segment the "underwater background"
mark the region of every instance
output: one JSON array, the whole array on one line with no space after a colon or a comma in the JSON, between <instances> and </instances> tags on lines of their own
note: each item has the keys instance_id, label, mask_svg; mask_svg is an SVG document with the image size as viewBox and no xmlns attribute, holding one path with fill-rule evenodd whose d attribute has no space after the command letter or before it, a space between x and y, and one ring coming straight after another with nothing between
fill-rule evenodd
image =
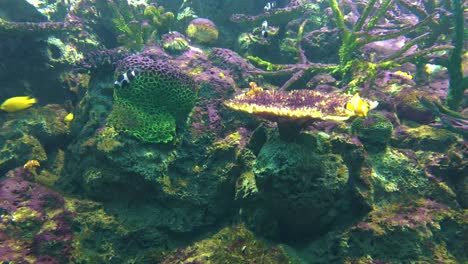
<instances>
[{"instance_id":1,"label":"underwater background","mask_svg":"<svg viewBox=\"0 0 468 264\"><path fill-rule=\"evenodd\" d=\"M468 117L468 2L455 0L276 0L0 0L0 189L0 264L27 263L186 263L238 264L312 263L468 263L468 165L467 155Z\"/></svg>"}]
</instances>

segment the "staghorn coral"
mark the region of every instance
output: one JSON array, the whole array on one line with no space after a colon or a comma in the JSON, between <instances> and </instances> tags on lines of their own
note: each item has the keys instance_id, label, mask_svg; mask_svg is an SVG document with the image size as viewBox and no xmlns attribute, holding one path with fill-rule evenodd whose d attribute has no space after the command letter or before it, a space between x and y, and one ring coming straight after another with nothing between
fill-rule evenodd
<instances>
[{"instance_id":1,"label":"staghorn coral","mask_svg":"<svg viewBox=\"0 0 468 264\"><path fill-rule=\"evenodd\" d=\"M130 70L136 70L138 74L128 87L115 89L114 94L115 102L112 112L109 117L109 122L116 130L125 132L143 141L152 143L167 142L173 140L176 130L176 125L184 122L195 103L198 88L193 79L183 73L177 68L164 60L155 60L147 56L141 54L128 57L121 61L116 71L116 75L126 72Z\"/></svg>"}]
</instances>

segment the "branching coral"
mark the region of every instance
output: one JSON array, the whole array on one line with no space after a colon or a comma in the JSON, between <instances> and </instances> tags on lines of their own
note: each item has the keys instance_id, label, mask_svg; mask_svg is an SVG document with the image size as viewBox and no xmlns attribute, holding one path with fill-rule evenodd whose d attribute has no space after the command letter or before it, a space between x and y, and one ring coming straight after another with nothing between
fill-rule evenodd
<instances>
[{"instance_id":1,"label":"branching coral","mask_svg":"<svg viewBox=\"0 0 468 264\"><path fill-rule=\"evenodd\" d=\"M339 65L326 65L310 63L306 57L301 47L302 36L304 31L304 22L298 29L298 42L299 62L295 64L276 65L268 63L269 69L265 71L257 69L251 73L267 76L293 75L280 89L287 89L306 74L313 72L340 73L342 85L347 85L351 88L355 88L367 82L371 82L379 72L396 67L406 62L411 62L421 65L427 62L435 60L440 54L452 49L453 47L450 43L444 42L444 35L450 31L449 23L444 23L452 19L451 7L443 3L421 3L421 8L404 0L400 0L393 5L394 0L386 0L381 3L375 0L364 3L361 12L353 2L340 2L336 0L328 0L341 40L341 45L339 51ZM369 44L373 44L379 41L395 40L402 37L402 41L398 42L399 48L393 53L383 58L378 62L362 57L360 49ZM347 27L351 15L344 15L342 8L352 10L352 16L356 18L351 27ZM460 74L453 70L456 81L456 87L460 87ZM316 35L322 32L330 32L331 29L324 28L315 31ZM460 88L458 88L456 98L460 98ZM459 51L454 57L460 57ZM440 16L440 22L435 19ZM456 63L458 70L460 64Z\"/></svg>"},{"instance_id":2,"label":"branching coral","mask_svg":"<svg viewBox=\"0 0 468 264\"><path fill-rule=\"evenodd\" d=\"M120 1L116 2L112 1L105 1L105 7L111 14L111 21L114 27L114 31L118 34L117 41L129 48L138 51L142 49L147 44L154 42L156 39L156 34L159 34L167 32L171 23L174 18L174 14L170 12L164 12L164 8L162 6L152 5L147 6L144 10L138 9L139 8L134 9L128 5L127 1Z\"/></svg>"}]
</instances>

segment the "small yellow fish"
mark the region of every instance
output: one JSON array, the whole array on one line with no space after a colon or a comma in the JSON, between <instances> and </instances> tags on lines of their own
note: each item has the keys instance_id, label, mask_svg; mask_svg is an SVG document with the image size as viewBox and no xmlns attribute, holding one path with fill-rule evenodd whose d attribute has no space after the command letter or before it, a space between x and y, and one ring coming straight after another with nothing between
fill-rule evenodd
<instances>
[{"instance_id":1,"label":"small yellow fish","mask_svg":"<svg viewBox=\"0 0 468 264\"><path fill-rule=\"evenodd\" d=\"M263 92L263 88L256 86L258 85L254 82L250 82L249 84L250 86L250 90L246 92L246 95L249 96L255 96Z\"/></svg>"},{"instance_id":2,"label":"small yellow fish","mask_svg":"<svg viewBox=\"0 0 468 264\"><path fill-rule=\"evenodd\" d=\"M34 167L39 167L40 165L39 161L35 160L28 160L24 165L23 167L28 170L32 170L36 168Z\"/></svg>"},{"instance_id":3,"label":"small yellow fish","mask_svg":"<svg viewBox=\"0 0 468 264\"><path fill-rule=\"evenodd\" d=\"M15 112L26 109L30 107L38 101L34 98L27 96L19 96L17 97L13 97L6 100L0 105L0 109L5 111L8 112Z\"/></svg>"},{"instance_id":4,"label":"small yellow fish","mask_svg":"<svg viewBox=\"0 0 468 264\"><path fill-rule=\"evenodd\" d=\"M359 116L366 117L369 110L374 108L378 105L377 104L376 102L372 104L368 102L363 100L359 95L359 93L356 93L352 98L346 105L346 110L351 111L354 115Z\"/></svg>"},{"instance_id":5,"label":"small yellow fish","mask_svg":"<svg viewBox=\"0 0 468 264\"><path fill-rule=\"evenodd\" d=\"M68 125L74 118L74 114L72 113L67 114L64 118L64 120Z\"/></svg>"},{"instance_id":6,"label":"small yellow fish","mask_svg":"<svg viewBox=\"0 0 468 264\"><path fill-rule=\"evenodd\" d=\"M407 79L412 80L413 78L413 77L410 73L401 71L402 70L398 70L394 72L394 74Z\"/></svg>"}]
</instances>

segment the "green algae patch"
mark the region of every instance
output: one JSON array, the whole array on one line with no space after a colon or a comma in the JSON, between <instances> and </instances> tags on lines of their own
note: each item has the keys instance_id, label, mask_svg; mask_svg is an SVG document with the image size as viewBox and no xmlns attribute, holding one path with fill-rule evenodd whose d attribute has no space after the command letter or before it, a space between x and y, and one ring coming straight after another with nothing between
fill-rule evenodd
<instances>
[{"instance_id":1,"label":"green algae patch","mask_svg":"<svg viewBox=\"0 0 468 264\"><path fill-rule=\"evenodd\" d=\"M66 198L65 208L74 213L73 223L75 239L73 240L72 253L73 259L75 263L107 263L113 260L121 260L127 257L125 252L119 250L120 244L124 238L128 233L124 227L122 227L116 218L106 213L101 205L95 202L86 200L81 200L70 198Z\"/></svg>"},{"instance_id":2,"label":"green algae patch","mask_svg":"<svg viewBox=\"0 0 468 264\"><path fill-rule=\"evenodd\" d=\"M446 130L442 129L435 128L427 125L424 125L413 128L402 129L396 137L392 139L392 145L402 148L410 148L414 150L432 151L439 152L444 152L454 144L458 140L457 136L453 133Z\"/></svg>"},{"instance_id":3,"label":"green algae patch","mask_svg":"<svg viewBox=\"0 0 468 264\"><path fill-rule=\"evenodd\" d=\"M399 195L403 192L409 192L412 190L422 191L428 188L429 182L425 175L424 169L418 164L418 161L413 158L408 157L408 152L404 152L396 149L388 148L384 151L371 157L372 167L373 168L372 175L377 180L376 184L380 187L375 189L379 189L385 193L392 193L394 192Z\"/></svg>"},{"instance_id":4,"label":"green algae patch","mask_svg":"<svg viewBox=\"0 0 468 264\"><path fill-rule=\"evenodd\" d=\"M466 226L467 221L466 216L461 210L456 210L438 202L425 198L415 200L404 202L396 202L374 207L365 220L357 224L344 234L346 245L347 260L354 260L368 258L375 261L394 263L465 263L466 257L463 246L459 243L452 243L452 241L463 241L462 226ZM348 263L359 263L352 261Z\"/></svg>"},{"instance_id":5,"label":"green algae patch","mask_svg":"<svg viewBox=\"0 0 468 264\"><path fill-rule=\"evenodd\" d=\"M393 132L393 126L389 119L381 115L372 113L365 117L359 117L354 120L351 125L350 129L352 134L356 136L369 148L380 149L384 148L389 141Z\"/></svg>"},{"instance_id":6,"label":"green algae patch","mask_svg":"<svg viewBox=\"0 0 468 264\"><path fill-rule=\"evenodd\" d=\"M286 250L283 246L270 246L261 240L255 237L253 233L246 228L242 223L238 225L224 228L211 237L195 243L185 248L168 253L159 263L163 264L182 263L203 263L207 264L228 263L259 263L272 264L276 263L291 264L300 263L296 258L288 254Z\"/></svg>"}]
</instances>

